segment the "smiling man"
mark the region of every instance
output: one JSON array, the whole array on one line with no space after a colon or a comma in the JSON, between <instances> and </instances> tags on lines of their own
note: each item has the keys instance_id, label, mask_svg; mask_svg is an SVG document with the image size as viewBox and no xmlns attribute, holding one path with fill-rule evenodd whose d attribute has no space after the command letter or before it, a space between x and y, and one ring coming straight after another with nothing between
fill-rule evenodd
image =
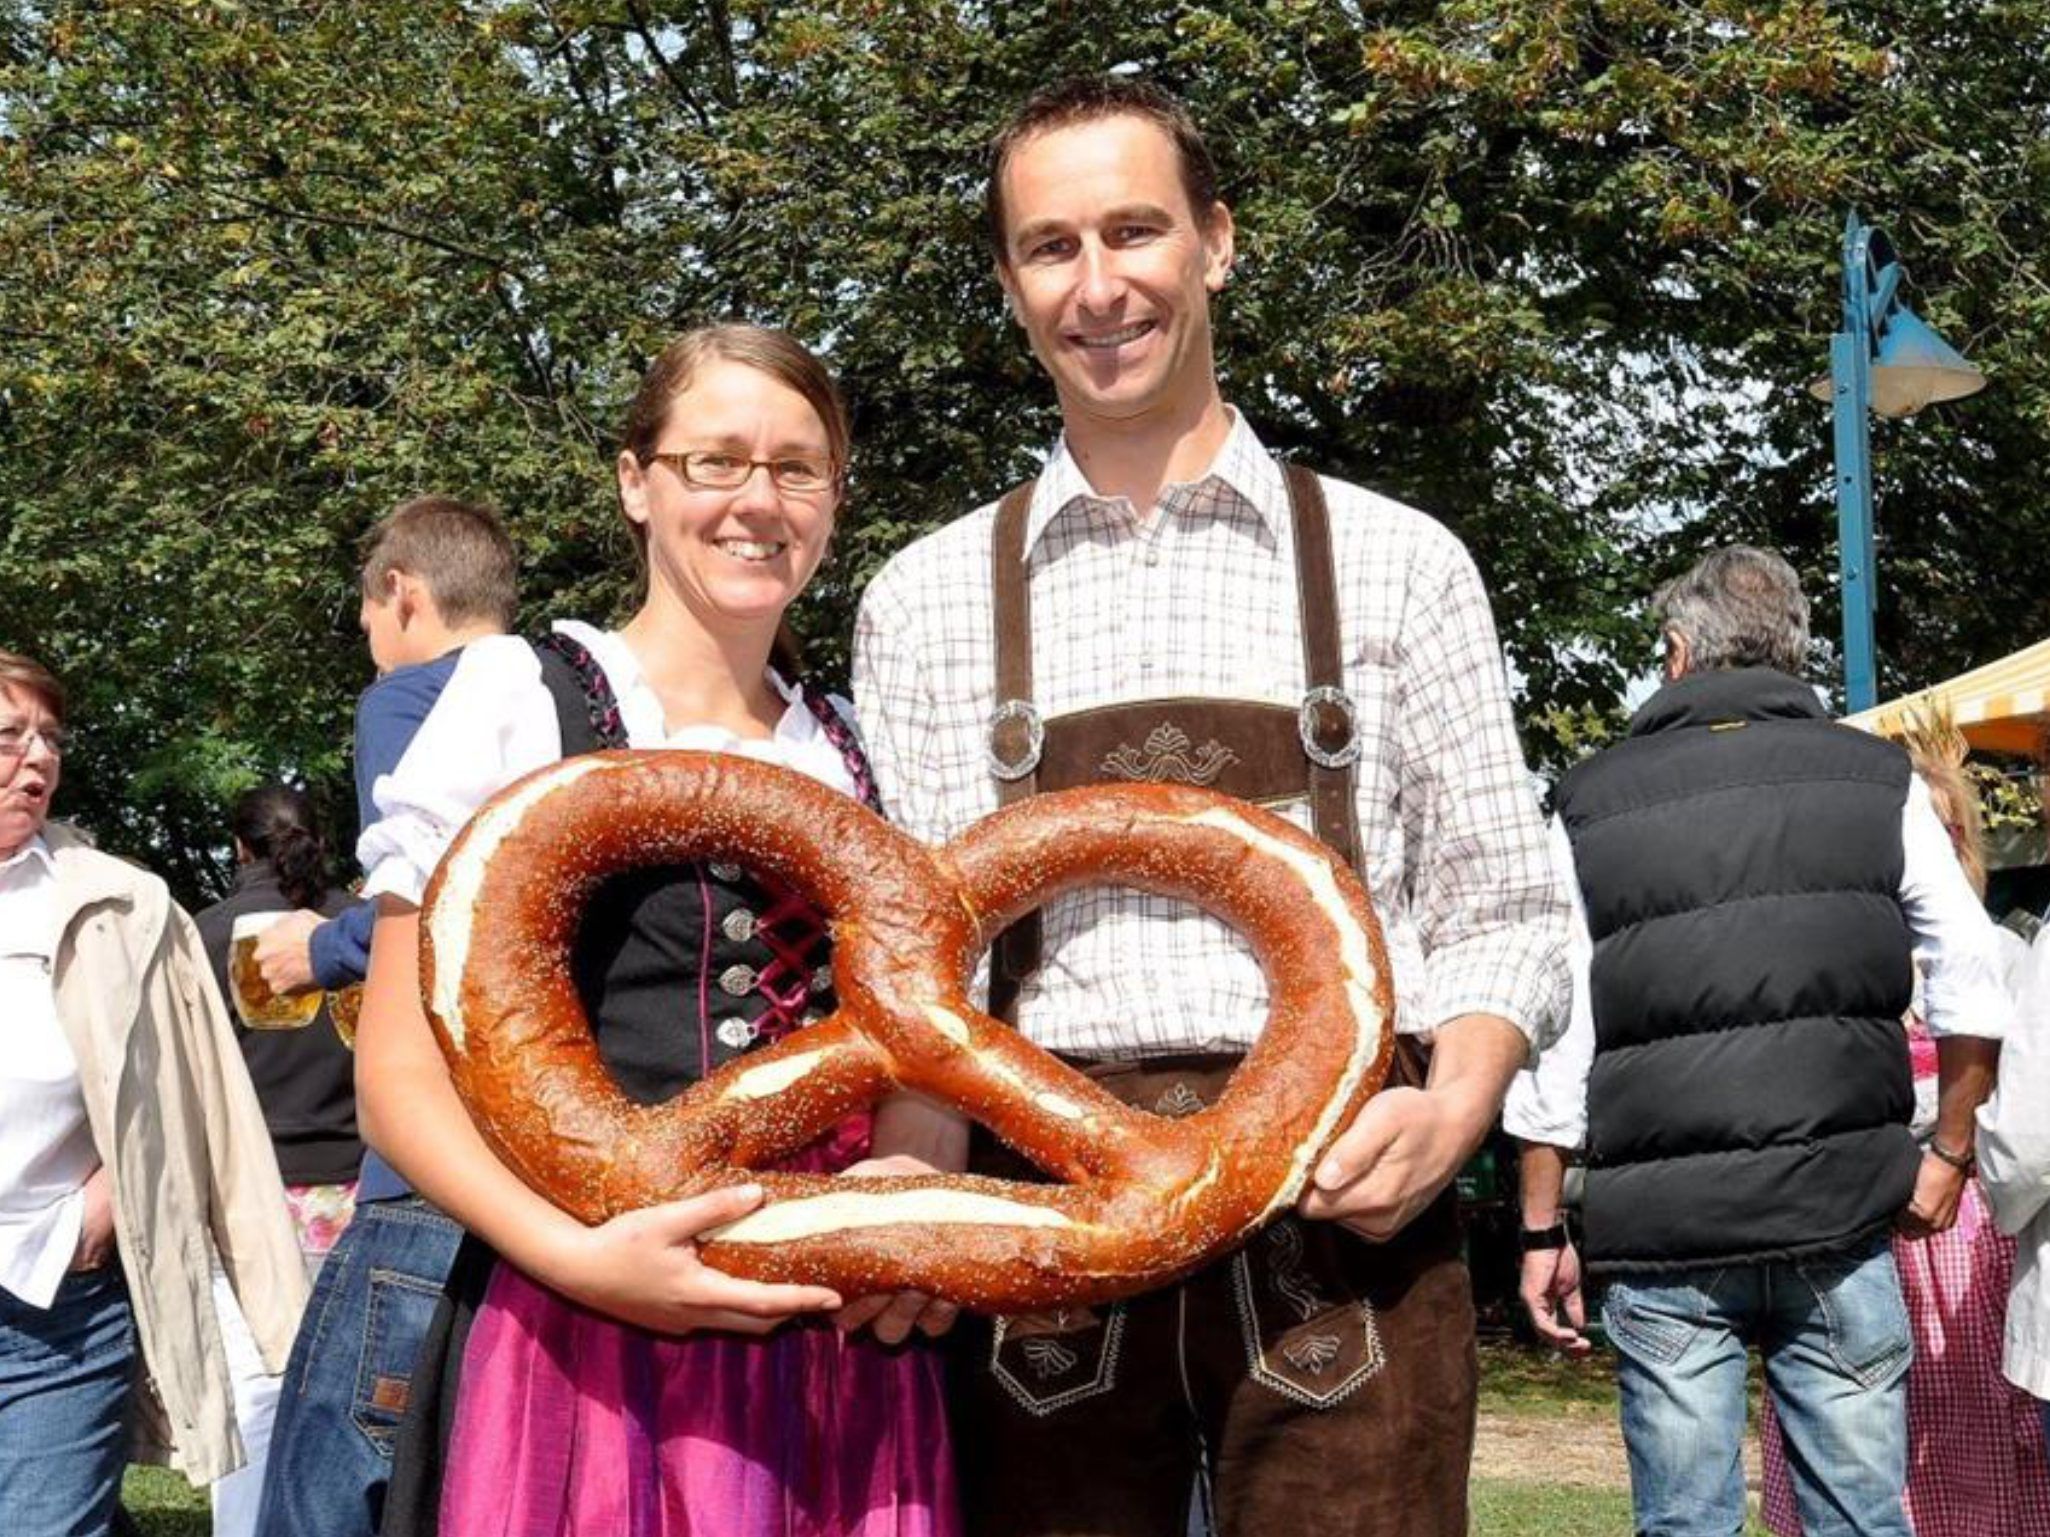
<instances>
[{"instance_id":1,"label":"smiling man","mask_svg":"<svg viewBox=\"0 0 2050 1537\"><path fill-rule=\"evenodd\" d=\"M1460 543L1432 519L1366 491L1277 463L1219 392L1210 305L1231 274L1236 230L1199 130L1176 100L1140 81L1094 78L1055 85L1029 100L994 142L987 197L997 276L1015 320L1057 390L1064 430L1038 479L901 552L870 586L857 629L855 684L885 801L914 834L938 842L1020 796L1108 778L1193 782L1274 806L1327 840L1361 872L1386 930L1403 1043L1396 1080L1367 1106L1319 1166L1300 1210L1206 1273L1123 1305L999 1322L969 1333L958 1433L969 1529L982 1537L1181 1537L1198 1488L1223 1534L1463 1534L1474 1393L1471 1302L1448 1184L1492 1122L1512 1074L1563 1015L1565 911L1510 718L1504 668L1480 578ZM1059 899L1003 937L992 960L991 1006L1134 1105L1178 1115L1210 1102L1263 1025L1267 989L1248 945L1207 915L1140 892L1094 890ZM975 1166L1004 1170L993 1148Z\"/></svg>"}]
</instances>

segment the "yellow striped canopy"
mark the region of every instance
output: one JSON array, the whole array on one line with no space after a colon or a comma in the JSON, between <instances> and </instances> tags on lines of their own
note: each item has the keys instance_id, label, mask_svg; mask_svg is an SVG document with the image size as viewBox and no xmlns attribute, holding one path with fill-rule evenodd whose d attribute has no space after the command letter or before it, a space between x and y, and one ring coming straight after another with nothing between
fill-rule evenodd
<instances>
[{"instance_id":1,"label":"yellow striped canopy","mask_svg":"<svg viewBox=\"0 0 2050 1537\"><path fill-rule=\"evenodd\" d=\"M2050 640L2046 640L1960 676L1845 718L1845 723L1884 735L1897 735L1906 726L1910 712L1934 705L1946 710L1975 750L2037 756L2050 729Z\"/></svg>"}]
</instances>

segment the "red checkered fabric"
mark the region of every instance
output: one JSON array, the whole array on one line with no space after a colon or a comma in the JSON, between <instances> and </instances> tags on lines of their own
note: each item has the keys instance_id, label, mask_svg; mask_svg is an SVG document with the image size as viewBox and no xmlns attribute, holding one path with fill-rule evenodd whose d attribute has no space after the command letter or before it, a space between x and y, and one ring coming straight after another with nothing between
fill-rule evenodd
<instances>
[{"instance_id":1,"label":"red checkered fabric","mask_svg":"<svg viewBox=\"0 0 2050 1537\"><path fill-rule=\"evenodd\" d=\"M1905 1505L1916 1537L2050 1537L2050 1471L2037 1402L2007 1382L2002 1373L2003 1324L2016 1251L2014 1241L1997 1231L1975 1180L1967 1186L1954 1228L1926 1240L1895 1239L1893 1247L1914 1336L1915 1358L1908 1376L1909 1474ZM1764 1521L1776 1537L1799 1537L1802 1532L1781 1437L1769 1403L1761 1430Z\"/></svg>"}]
</instances>

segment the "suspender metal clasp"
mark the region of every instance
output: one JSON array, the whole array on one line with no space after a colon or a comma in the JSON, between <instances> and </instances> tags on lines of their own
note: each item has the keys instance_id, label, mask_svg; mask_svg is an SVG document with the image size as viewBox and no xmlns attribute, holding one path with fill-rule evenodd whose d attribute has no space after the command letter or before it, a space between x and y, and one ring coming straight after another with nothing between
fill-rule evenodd
<instances>
[{"instance_id":1,"label":"suspender metal clasp","mask_svg":"<svg viewBox=\"0 0 2050 1537\"><path fill-rule=\"evenodd\" d=\"M1305 755L1319 767L1333 770L1347 768L1359 758L1361 751L1357 709L1349 693L1337 686L1323 685L1307 690L1300 706L1298 718L1299 737Z\"/></svg>"},{"instance_id":2,"label":"suspender metal clasp","mask_svg":"<svg viewBox=\"0 0 2050 1537\"><path fill-rule=\"evenodd\" d=\"M1045 741L1045 723L1032 701L1014 698L1000 702L990 716L986 744L986 759L992 774L1000 780L1013 782L1031 775L1040 763Z\"/></svg>"}]
</instances>

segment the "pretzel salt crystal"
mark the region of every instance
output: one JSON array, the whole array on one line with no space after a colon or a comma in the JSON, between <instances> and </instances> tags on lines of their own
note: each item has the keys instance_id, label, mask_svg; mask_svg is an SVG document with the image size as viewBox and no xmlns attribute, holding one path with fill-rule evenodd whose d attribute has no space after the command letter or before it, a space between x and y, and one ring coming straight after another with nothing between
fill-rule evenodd
<instances>
[{"instance_id":1,"label":"pretzel salt crystal","mask_svg":"<svg viewBox=\"0 0 2050 1537\"><path fill-rule=\"evenodd\" d=\"M499 1155L548 1199L588 1222L747 1178L767 1190L765 1206L703 1240L707 1262L748 1277L827 1284L848 1296L908 1288L1001 1313L1097 1302L1160 1285L1229 1250L1299 1195L1312 1167L1384 1077L1392 1044L1392 997L1379 930L1359 881L1323 844L1274 815L1208 791L1165 785L1108 785L1035 797L988 818L942 849L926 849L851 800L791 771L727 755L666 751L588 754L537 771L488 802L458 839L427 889L422 934L423 997L460 1094ZM1252 943L1270 983L1270 1022L1214 1106L1174 1121L1133 1109L973 1006L968 985L976 960L1005 925L1064 891L1118 883L1195 902L1235 925ZM606 1074L578 1001L569 958L582 912L601 881L628 868L704 858L740 862L795 887L831 918L838 1009L830 1018L726 1065L663 1106L634 1105ZM1043 1185L964 1176L866 1179L756 1172L897 1087L913 1090L985 1124L1057 1182Z\"/></svg>"}]
</instances>

